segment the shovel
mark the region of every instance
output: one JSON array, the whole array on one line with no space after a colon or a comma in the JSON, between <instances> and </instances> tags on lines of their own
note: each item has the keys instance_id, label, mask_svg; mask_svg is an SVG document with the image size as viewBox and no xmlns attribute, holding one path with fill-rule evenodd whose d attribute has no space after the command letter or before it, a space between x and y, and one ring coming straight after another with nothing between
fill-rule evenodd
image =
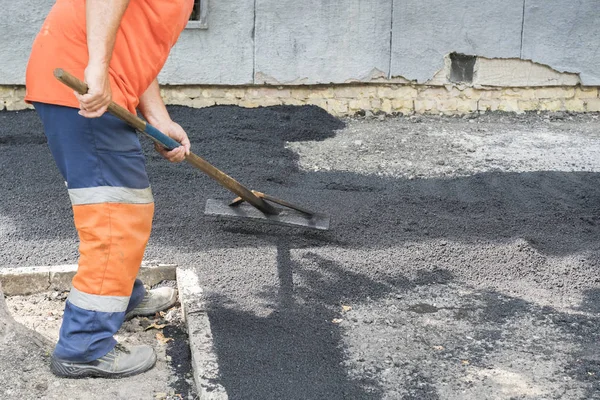
<instances>
[{"instance_id":1,"label":"shovel","mask_svg":"<svg viewBox=\"0 0 600 400\"><path fill-rule=\"evenodd\" d=\"M298 226L321 230L329 230L330 217L323 214L311 212L301 207L263 193L250 190L194 153L191 153L184 158L190 164L199 169L222 186L235 194L239 197L230 202L208 198L205 209L205 214L232 219L250 219L283 225ZM120 119L168 150L172 150L180 146L179 143L132 113L112 101L108 108L108 112ZM60 68L56 68L54 72L55 77L67 86L81 94L87 93L88 89L87 84ZM277 207L272 204L276 204L283 207Z\"/></svg>"}]
</instances>

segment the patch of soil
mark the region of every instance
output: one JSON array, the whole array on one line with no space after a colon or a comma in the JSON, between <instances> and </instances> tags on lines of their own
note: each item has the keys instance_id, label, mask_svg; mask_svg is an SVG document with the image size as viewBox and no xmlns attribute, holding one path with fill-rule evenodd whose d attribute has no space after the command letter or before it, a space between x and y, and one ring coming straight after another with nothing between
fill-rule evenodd
<instances>
[{"instance_id":1,"label":"patch of soil","mask_svg":"<svg viewBox=\"0 0 600 400\"><path fill-rule=\"evenodd\" d=\"M0 398L95 399L160 399L164 400L197 399L193 383L189 345L185 326L181 318L180 307L178 303L175 307L148 318L136 318L125 322L115 337L121 344L130 345L147 344L152 346L157 354L157 363L153 369L141 375L117 380L97 379L82 379L74 380L57 378L50 371L48 367L51 349L40 352L34 343L21 343L17 351L20 355L14 362L2 363L0 373L3 379L13 383L0 385ZM52 291L25 296L12 296L6 298L7 307L17 322L41 334L52 343L57 342L62 319L64 304L69 292Z\"/></svg>"}]
</instances>

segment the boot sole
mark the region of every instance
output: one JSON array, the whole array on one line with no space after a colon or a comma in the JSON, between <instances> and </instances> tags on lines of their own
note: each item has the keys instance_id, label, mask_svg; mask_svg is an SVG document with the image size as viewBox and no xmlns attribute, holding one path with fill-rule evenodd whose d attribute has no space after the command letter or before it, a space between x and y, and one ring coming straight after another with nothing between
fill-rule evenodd
<instances>
[{"instance_id":1,"label":"boot sole","mask_svg":"<svg viewBox=\"0 0 600 400\"><path fill-rule=\"evenodd\" d=\"M150 370L155 364L157 359L156 354L153 354L153 357L149 358L145 363L128 370L116 372L108 371L89 365L80 365L52 358L50 369L53 374L59 377L76 379L93 377L94 378L103 378L116 379L136 375ZM65 365L65 363L70 364L72 365Z\"/></svg>"}]
</instances>

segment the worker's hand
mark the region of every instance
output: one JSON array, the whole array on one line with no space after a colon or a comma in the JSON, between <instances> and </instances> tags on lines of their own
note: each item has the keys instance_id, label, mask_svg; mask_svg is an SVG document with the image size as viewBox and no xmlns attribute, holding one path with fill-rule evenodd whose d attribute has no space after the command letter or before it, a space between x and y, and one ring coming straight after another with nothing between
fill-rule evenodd
<instances>
[{"instance_id":1,"label":"worker's hand","mask_svg":"<svg viewBox=\"0 0 600 400\"><path fill-rule=\"evenodd\" d=\"M80 109L79 114L87 118L96 118L103 115L111 101L112 97L108 72L108 68L101 65L89 64L85 70L84 75L84 80L88 87L88 92L84 95L74 92L80 104Z\"/></svg>"},{"instance_id":2,"label":"worker's hand","mask_svg":"<svg viewBox=\"0 0 600 400\"><path fill-rule=\"evenodd\" d=\"M179 142L182 145L174 150L168 151L163 147L155 143L155 148L163 157L172 162L180 162L184 160L186 155L190 155L190 142L186 133L180 125L171 120L161 122L154 121L152 125L166 135Z\"/></svg>"}]
</instances>

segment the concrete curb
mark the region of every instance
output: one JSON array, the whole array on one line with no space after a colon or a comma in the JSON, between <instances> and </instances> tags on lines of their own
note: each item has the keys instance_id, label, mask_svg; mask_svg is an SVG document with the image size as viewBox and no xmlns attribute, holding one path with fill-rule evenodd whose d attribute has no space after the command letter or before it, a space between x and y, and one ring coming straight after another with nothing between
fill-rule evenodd
<instances>
[{"instance_id":1,"label":"concrete curb","mask_svg":"<svg viewBox=\"0 0 600 400\"><path fill-rule=\"evenodd\" d=\"M58 290L65 291L70 290L72 278L75 274L77 269L77 265L61 265L57 266L46 266L13 268L0 270L0 279L5 296L27 295L38 293L50 290ZM168 264L164 264L142 263L142 267L139 272L138 277L147 285L152 286L164 280L176 280L176 265Z\"/></svg>"},{"instance_id":2,"label":"concrete curb","mask_svg":"<svg viewBox=\"0 0 600 400\"><path fill-rule=\"evenodd\" d=\"M202 289L199 283L198 277L194 271L177 268L177 283L184 320L187 326L192 360L192 367L197 390L200 400L229 400L225 389L220 383L220 377L217 357L214 349L211 329Z\"/></svg>"},{"instance_id":3,"label":"concrete curb","mask_svg":"<svg viewBox=\"0 0 600 400\"><path fill-rule=\"evenodd\" d=\"M214 349L211 328L199 279L193 270L186 270L170 264L143 263L138 276L147 285L152 286L164 280L176 280L184 321L186 325L190 345L192 366L196 387L200 400L229 400L225 389L220 383L218 361ZM0 279L5 296L26 295L54 290L68 291L71 287L71 281L77 270L77 265L61 265L57 266L24 267L0 270Z\"/></svg>"}]
</instances>

